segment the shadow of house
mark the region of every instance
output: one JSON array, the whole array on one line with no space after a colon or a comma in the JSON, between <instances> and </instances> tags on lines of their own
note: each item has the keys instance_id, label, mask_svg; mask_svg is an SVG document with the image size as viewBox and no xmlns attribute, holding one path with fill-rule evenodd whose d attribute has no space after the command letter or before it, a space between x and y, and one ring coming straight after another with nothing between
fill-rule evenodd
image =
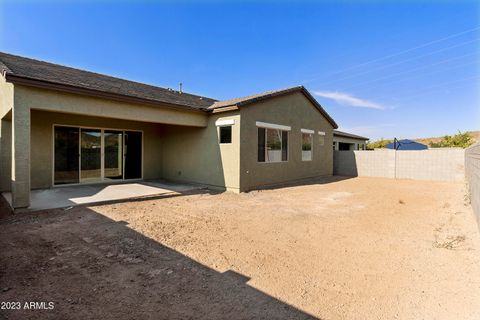
<instances>
[{"instance_id":1,"label":"shadow of house","mask_svg":"<svg viewBox=\"0 0 480 320\"><path fill-rule=\"evenodd\" d=\"M7 289L0 293L1 301L51 301L55 303L54 310L2 310L4 316L10 319L215 319L315 319L314 317L294 307L248 285L249 278L232 270L221 272L210 268L129 228L125 221L114 221L88 208L76 207L66 212L60 209L14 216L0 221L2 249L0 253L1 287Z\"/></svg>"}]
</instances>

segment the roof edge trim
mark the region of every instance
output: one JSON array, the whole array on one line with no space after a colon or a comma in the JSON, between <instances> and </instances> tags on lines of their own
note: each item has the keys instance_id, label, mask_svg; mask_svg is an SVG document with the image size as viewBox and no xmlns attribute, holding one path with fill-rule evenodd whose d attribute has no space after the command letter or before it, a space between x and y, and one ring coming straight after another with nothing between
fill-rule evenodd
<instances>
[{"instance_id":1,"label":"roof edge trim","mask_svg":"<svg viewBox=\"0 0 480 320\"><path fill-rule=\"evenodd\" d=\"M175 109L188 112L203 113L208 111L204 109L195 109L185 105L179 105L131 96L107 92L75 86L51 82L14 75L7 72L5 77L7 82L15 84L33 87L58 91L107 99L124 102L141 104L166 108Z\"/></svg>"}]
</instances>

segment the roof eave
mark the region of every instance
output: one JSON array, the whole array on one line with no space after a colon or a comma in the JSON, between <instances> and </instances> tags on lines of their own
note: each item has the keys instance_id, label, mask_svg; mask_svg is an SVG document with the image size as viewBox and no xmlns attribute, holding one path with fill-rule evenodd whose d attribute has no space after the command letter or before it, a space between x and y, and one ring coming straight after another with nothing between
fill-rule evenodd
<instances>
[{"instance_id":1,"label":"roof eave","mask_svg":"<svg viewBox=\"0 0 480 320\"><path fill-rule=\"evenodd\" d=\"M57 83L41 80L15 75L7 71L5 75L6 81L14 84L53 90L70 93L95 97L124 102L142 104L180 110L190 112L199 112L203 113L207 112L206 108L197 108L185 105L174 104L170 103L153 100L131 96L113 93L64 84Z\"/></svg>"}]
</instances>

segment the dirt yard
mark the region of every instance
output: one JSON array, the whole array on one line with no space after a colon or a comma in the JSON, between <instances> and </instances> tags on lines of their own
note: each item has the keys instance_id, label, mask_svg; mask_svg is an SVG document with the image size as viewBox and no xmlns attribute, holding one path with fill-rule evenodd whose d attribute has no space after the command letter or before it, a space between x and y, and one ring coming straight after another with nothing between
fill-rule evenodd
<instances>
[{"instance_id":1,"label":"dirt yard","mask_svg":"<svg viewBox=\"0 0 480 320\"><path fill-rule=\"evenodd\" d=\"M210 194L206 192L139 201L8 216L0 220L0 301L21 302L21 310L11 311L1 310L0 318L17 319L354 319L480 319L480 237L471 208L466 203L463 184L368 178L341 179L333 178L299 186L239 194ZM25 310L24 302L33 302L54 302L53 310Z\"/></svg>"}]
</instances>

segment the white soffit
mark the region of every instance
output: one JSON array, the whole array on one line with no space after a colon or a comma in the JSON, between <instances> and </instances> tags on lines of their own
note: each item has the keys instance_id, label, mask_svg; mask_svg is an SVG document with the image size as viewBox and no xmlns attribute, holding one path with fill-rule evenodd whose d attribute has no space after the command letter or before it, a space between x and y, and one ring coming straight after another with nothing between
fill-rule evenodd
<instances>
[{"instance_id":1,"label":"white soffit","mask_svg":"<svg viewBox=\"0 0 480 320\"><path fill-rule=\"evenodd\" d=\"M314 130L307 129L303 129L302 127L301 131L302 133L313 134L314 134Z\"/></svg>"},{"instance_id":2,"label":"white soffit","mask_svg":"<svg viewBox=\"0 0 480 320\"><path fill-rule=\"evenodd\" d=\"M220 119L215 122L216 127L217 126L228 126L233 125L235 124L235 120L233 119Z\"/></svg>"},{"instance_id":3,"label":"white soffit","mask_svg":"<svg viewBox=\"0 0 480 320\"><path fill-rule=\"evenodd\" d=\"M324 136L326 135L326 133L322 131L319 131L318 134Z\"/></svg>"},{"instance_id":4,"label":"white soffit","mask_svg":"<svg viewBox=\"0 0 480 320\"><path fill-rule=\"evenodd\" d=\"M291 127L290 126L286 126L282 125L268 123L257 121L256 122L256 126L259 127L271 129L277 129L286 131L290 131L291 129Z\"/></svg>"}]
</instances>

